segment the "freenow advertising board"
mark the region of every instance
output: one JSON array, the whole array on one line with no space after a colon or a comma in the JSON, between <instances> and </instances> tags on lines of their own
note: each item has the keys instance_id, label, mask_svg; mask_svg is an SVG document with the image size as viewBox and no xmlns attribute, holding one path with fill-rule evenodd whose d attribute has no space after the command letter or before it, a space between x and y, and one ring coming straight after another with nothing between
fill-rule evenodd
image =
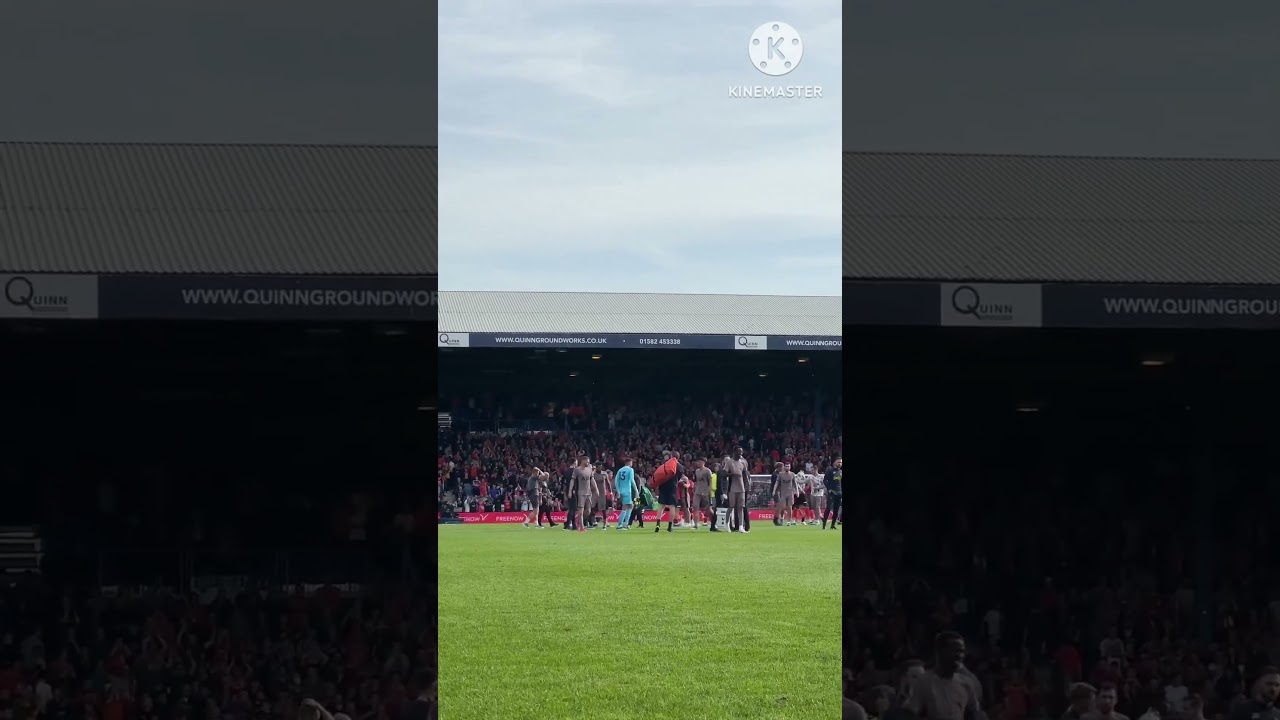
<instances>
[{"instance_id":1,"label":"freenow advertising board","mask_svg":"<svg viewBox=\"0 0 1280 720\"><path fill-rule=\"evenodd\" d=\"M458 513L457 517L463 524L490 524L503 523L512 524L525 522L528 518L528 512L499 512L495 511L487 513L471 512ZM750 521L763 521L774 520L774 510L748 510ZM550 516L553 523L562 524L566 521L567 511L551 511ZM606 513L606 522L610 524L616 524L620 515L616 510ZM656 522L658 513L652 511L643 511L644 522Z\"/></svg>"},{"instance_id":2,"label":"freenow advertising board","mask_svg":"<svg viewBox=\"0 0 1280 720\"><path fill-rule=\"evenodd\" d=\"M440 331L438 335L438 348L492 348L633 349L706 350L743 350L766 351L781 350L804 351L841 351L843 338L826 336L784 336L734 335L589 333L573 334L545 333L485 333Z\"/></svg>"}]
</instances>

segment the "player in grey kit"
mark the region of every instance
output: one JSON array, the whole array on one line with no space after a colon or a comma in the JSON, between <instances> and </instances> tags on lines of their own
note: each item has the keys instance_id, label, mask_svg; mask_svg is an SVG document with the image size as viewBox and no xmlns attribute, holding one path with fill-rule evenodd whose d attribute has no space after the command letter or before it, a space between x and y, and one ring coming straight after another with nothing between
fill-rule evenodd
<instances>
[{"instance_id":1,"label":"player in grey kit","mask_svg":"<svg viewBox=\"0 0 1280 720\"><path fill-rule=\"evenodd\" d=\"M537 529L544 527L541 521L542 508L547 500L544 490L549 474L535 466L525 468L528 473L527 486L527 492L529 503L529 512L523 524L524 528L529 528L531 522L537 519Z\"/></svg>"},{"instance_id":2,"label":"player in grey kit","mask_svg":"<svg viewBox=\"0 0 1280 720\"><path fill-rule=\"evenodd\" d=\"M745 503L750 481L748 463L744 457L742 447L737 447L731 456L726 456L721 464L724 477L720 482L726 487L722 492L727 493L728 505L728 519L731 532L747 533L749 529L748 514Z\"/></svg>"},{"instance_id":3,"label":"player in grey kit","mask_svg":"<svg viewBox=\"0 0 1280 720\"><path fill-rule=\"evenodd\" d=\"M599 517L598 521L593 517L593 526L597 521L599 529L607 529L608 525L607 519L608 511L609 490L612 486L610 475L607 469L602 466L596 469L595 476L596 485L598 492L594 499L595 503L594 507Z\"/></svg>"},{"instance_id":4,"label":"player in grey kit","mask_svg":"<svg viewBox=\"0 0 1280 720\"><path fill-rule=\"evenodd\" d=\"M819 473L810 474L809 506L812 514L808 525L817 525L820 518L824 516L826 505L826 499L825 476Z\"/></svg>"},{"instance_id":5,"label":"player in grey kit","mask_svg":"<svg viewBox=\"0 0 1280 720\"><path fill-rule=\"evenodd\" d=\"M584 521L584 513L590 513L592 497L598 492L593 470L589 463L589 459L585 454L578 457L578 463L573 472L573 491L577 497L575 520L579 532L586 532Z\"/></svg>"},{"instance_id":6,"label":"player in grey kit","mask_svg":"<svg viewBox=\"0 0 1280 720\"><path fill-rule=\"evenodd\" d=\"M797 490L796 476L791 470L790 463L784 463L778 462L776 466L777 472L777 481L774 493L780 520L790 526L796 525L794 513L794 502Z\"/></svg>"}]
</instances>

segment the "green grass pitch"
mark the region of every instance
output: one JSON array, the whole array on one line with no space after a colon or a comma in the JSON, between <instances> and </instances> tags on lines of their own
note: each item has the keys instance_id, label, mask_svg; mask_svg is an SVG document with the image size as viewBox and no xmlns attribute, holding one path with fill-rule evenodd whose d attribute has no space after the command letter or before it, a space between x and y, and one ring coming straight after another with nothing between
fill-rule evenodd
<instances>
[{"instance_id":1,"label":"green grass pitch","mask_svg":"<svg viewBox=\"0 0 1280 720\"><path fill-rule=\"evenodd\" d=\"M507 525L439 526L439 693L442 717L450 720L528 718L737 720L837 718L840 712L841 612L841 532L808 526L778 527L762 520L747 535L676 529L595 530L581 533Z\"/></svg>"}]
</instances>

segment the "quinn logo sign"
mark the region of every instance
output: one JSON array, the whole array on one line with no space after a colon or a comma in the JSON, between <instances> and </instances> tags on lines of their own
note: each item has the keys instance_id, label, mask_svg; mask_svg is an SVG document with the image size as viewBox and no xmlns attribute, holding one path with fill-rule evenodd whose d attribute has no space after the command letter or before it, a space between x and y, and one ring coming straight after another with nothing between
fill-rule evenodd
<instances>
[{"instance_id":1,"label":"quinn logo sign","mask_svg":"<svg viewBox=\"0 0 1280 720\"><path fill-rule=\"evenodd\" d=\"M942 284L941 289L941 324L945 326L982 326L1037 327L1042 324L1042 301L1041 286L1025 284Z\"/></svg>"},{"instance_id":2,"label":"quinn logo sign","mask_svg":"<svg viewBox=\"0 0 1280 720\"><path fill-rule=\"evenodd\" d=\"M94 275L53 275L49 274L11 275L0 274L0 318L94 318L98 317L99 287L98 277Z\"/></svg>"},{"instance_id":3,"label":"quinn logo sign","mask_svg":"<svg viewBox=\"0 0 1280 720\"><path fill-rule=\"evenodd\" d=\"M12 306L16 308L24 308L32 314L51 313L64 313L68 310L70 302L68 296L64 294L45 293L39 292L36 285L30 278L23 276L13 276L4 283L4 298Z\"/></svg>"}]
</instances>

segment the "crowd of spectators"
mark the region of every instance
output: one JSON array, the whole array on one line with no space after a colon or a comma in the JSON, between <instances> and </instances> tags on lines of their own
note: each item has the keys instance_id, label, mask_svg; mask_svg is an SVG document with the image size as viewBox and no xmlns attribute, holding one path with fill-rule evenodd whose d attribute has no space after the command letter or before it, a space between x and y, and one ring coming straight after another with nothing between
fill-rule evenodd
<instances>
[{"instance_id":1,"label":"crowd of spectators","mask_svg":"<svg viewBox=\"0 0 1280 720\"><path fill-rule=\"evenodd\" d=\"M43 468L5 467L3 472L38 480L15 492L2 510L8 525L37 532L43 556L39 574L0 574L0 720L220 720L297 719L300 701L309 698L354 720L415 720L434 712L435 634L433 520L423 488L396 492L386 486L309 482L306 474L282 472L278 477L261 467L215 479L219 466L211 463L177 481L172 467L86 466L77 483L72 467L55 460Z\"/></svg>"},{"instance_id":2,"label":"crowd of spectators","mask_svg":"<svg viewBox=\"0 0 1280 720\"><path fill-rule=\"evenodd\" d=\"M384 533L394 533L426 516L429 507L427 494L406 484L400 491L350 480L382 473L372 468L312 468L284 462L280 467L248 466L225 467L218 463L181 467L159 462L149 466L134 463L117 467L95 459L82 467L54 462L35 468L0 465L2 476L27 479L5 510L6 522L17 522L37 517L46 528L91 534L97 544L158 547L226 543L257 547L288 547L333 540L377 539Z\"/></svg>"},{"instance_id":3,"label":"crowd of spectators","mask_svg":"<svg viewBox=\"0 0 1280 720\"><path fill-rule=\"evenodd\" d=\"M454 427L440 430L438 449L440 504L447 511L520 511L525 497L525 466L531 463L560 477L573 463L577 453L585 453L606 467L618 467L622 453L634 458L637 476L648 479L667 451L677 451L687 458L704 457L714 462L741 445L756 474L769 474L777 460L820 472L842 451L842 422L837 411L818 418L812 403L789 398L756 398L745 400L695 400L685 396L654 396L625 403L580 398L561 403L541 401L482 406L473 401L456 403ZM564 500L556 484L552 506L559 510Z\"/></svg>"},{"instance_id":4,"label":"crowd of spectators","mask_svg":"<svg viewBox=\"0 0 1280 720\"><path fill-rule=\"evenodd\" d=\"M117 593L57 591L34 576L0 591L0 718L7 720L55 719L64 720L294 720L303 699L316 699L332 713L342 713L354 720L417 720L434 716L436 671L434 595L404 587L351 589L326 586L311 590L246 592L233 596L214 591L201 594L156 590L139 593L122 589Z\"/></svg>"},{"instance_id":5,"label":"crowd of spectators","mask_svg":"<svg viewBox=\"0 0 1280 720\"><path fill-rule=\"evenodd\" d=\"M269 566L276 555L288 556L294 576L278 580L351 582L401 579L407 569L424 567L432 551L433 504L426 487L403 485L398 491L386 484L356 484L366 476L359 471L332 467L324 473L305 467L227 468L212 462L204 467L179 467L167 464L113 466L110 462L80 466L52 460L44 468L0 464L0 477L21 478L0 509L0 525L37 525L47 552L46 574L69 577L68 582L142 582L173 573L180 554L195 559L194 574L240 574L239 564Z\"/></svg>"},{"instance_id":6,"label":"crowd of spectators","mask_svg":"<svg viewBox=\"0 0 1280 720\"><path fill-rule=\"evenodd\" d=\"M411 720L422 715L435 686L434 500L422 485L421 420L416 406L433 380L423 378L417 330L404 335L353 326L336 329L257 323L154 325L96 324L0 332L14 377L5 406L24 420L0 437L0 525L6 543L0 555L0 720L238 720L307 717L298 706L307 697L354 720Z\"/></svg>"},{"instance_id":7,"label":"crowd of spectators","mask_svg":"<svg viewBox=\"0 0 1280 720\"><path fill-rule=\"evenodd\" d=\"M1273 560L1280 537L1271 527L1276 497L1266 469L1190 456L1170 440L1150 463L1118 452L1093 452L1077 435L1078 460L1043 459L1011 453L1000 459L955 460L964 453L947 450L948 463L920 464L907 472L864 458L860 469L886 481L859 485L860 502L846 503L855 536L846 546L846 693L881 718L903 702L913 661L934 662L933 640L940 631L959 631L968 641L967 669L981 686L982 713L993 720L1058 718L1068 711L1071 690L1115 688L1118 711L1132 718L1224 718L1242 698L1261 667L1280 666L1280 576Z\"/></svg>"}]
</instances>

